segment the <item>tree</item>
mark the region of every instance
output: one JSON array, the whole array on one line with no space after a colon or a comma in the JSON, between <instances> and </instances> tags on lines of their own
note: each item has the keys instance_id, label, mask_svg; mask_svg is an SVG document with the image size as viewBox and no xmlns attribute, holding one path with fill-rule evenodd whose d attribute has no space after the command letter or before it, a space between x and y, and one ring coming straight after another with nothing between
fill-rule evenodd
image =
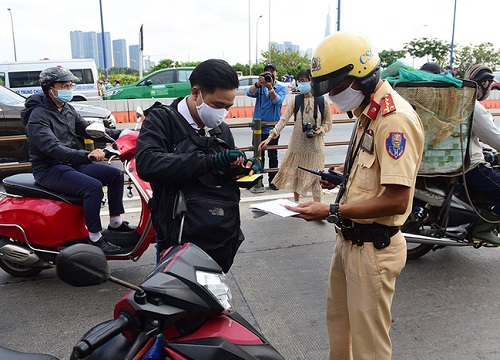
<instances>
[{"instance_id":1,"label":"tree","mask_svg":"<svg viewBox=\"0 0 500 360\"><path fill-rule=\"evenodd\" d=\"M148 72L151 73L158 70L162 69L171 68L175 66L175 64L177 63L170 59L162 59L164 60L160 60L158 64L150 68Z\"/></svg>"},{"instance_id":2,"label":"tree","mask_svg":"<svg viewBox=\"0 0 500 360\"><path fill-rule=\"evenodd\" d=\"M278 50L273 44L271 47L271 51L263 51L261 54L265 61L259 65L262 67L260 72L254 72L257 73L262 73L264 65L270 62L274 64L278 69L279 74L283 75L287 74L296 76L301 70L305 69L310 68L310 60L307 55L300 55L299 51L294 51L290 49ZM255 68L259 69L260 67L256 65Z\"/></svg>"},{"instance_id":3,"label":"tree","mask_svg":"<svg viewBox=\"0 0 500 360\"><path fill-rule=\"evenodd\" d=\"M494 49L493 44L489 42L487 42L475 46L471 45L460 48L456 53L456 62L458 65L458 75L462 78L465 72L471 65L478 64L483 64L489 67L494 71L500 64L500 51Z\"/></svg>"},{"instance_id":4,"label":"tree","mask_svg":"<svg viewBox=\"0 0 500 360\"><path fill-rule=\"evenodd\" d=\"M404 50L395 50L389 49L391 50L383 50L379 52L380 62L382 68L386 68L394 62L406 56L406 51Z\"/></svg>"},{"instance_id":5,"label":"tree","mask_svg":"<svg viewBox=\"0 0 500 360\"><path fill-rule=\"evenodd\" d=\"M420 58L427 57L427 61L431 61L436 62L442 66L447 63L448 58L450 49L450 44L445 41L440 40L431 38L424 37L420 39L414 39L409 42L404 44L404 49L411 57L416 58Z\"/></svg>"}]
</instances>

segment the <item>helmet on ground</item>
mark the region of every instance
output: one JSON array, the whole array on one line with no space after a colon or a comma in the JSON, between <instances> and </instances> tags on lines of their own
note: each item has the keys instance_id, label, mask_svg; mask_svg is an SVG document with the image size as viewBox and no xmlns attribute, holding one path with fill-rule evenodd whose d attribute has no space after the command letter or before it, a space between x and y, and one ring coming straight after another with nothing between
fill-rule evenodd
<instances>
[{"instance_id":1,"label":"helmet on ground","mask_svg":"<svg viewBox=\"0 0 500 360\"><path fill-rule=\"evenodd\" d=\"M354 32L340 31L325 38L317 47L314 51L311 62L312 80L312 90L314 96L320 96L332 90L348 76L358 79L363 93L368 97L374 90L380 78L380 60L378 54L369 40L361 34Z\"/></svg>"},{"instance_id":2,"label":"helmet on ground","mask_svg":"<svg viewBox=\"0 0 500 360\"><path fill-rule=\"evenodd\" d=\"M40 73L39 77L39 81L41 86L44 90L51 86L56 82L76 81L79 79L72 74L70 70L59 66L55 67L51 67L44 70Z\"/></svg>"},{"instance_id":3,"label":"helmet on ground","mask_svg":"<svg viewBox=\"0 0 500 360\"><path fill-rule=\"evenodd\" d=\"M477 100L484 100L489 96L490 92L490 85L494 78L494 75L492 71L488 66L481 64L475 64L468 68L465 73L464 79L469 80L475 81L478 87L478 91L476 95ZM486 84L485 81L489 81Z\"/></svg>"}]
</instances>

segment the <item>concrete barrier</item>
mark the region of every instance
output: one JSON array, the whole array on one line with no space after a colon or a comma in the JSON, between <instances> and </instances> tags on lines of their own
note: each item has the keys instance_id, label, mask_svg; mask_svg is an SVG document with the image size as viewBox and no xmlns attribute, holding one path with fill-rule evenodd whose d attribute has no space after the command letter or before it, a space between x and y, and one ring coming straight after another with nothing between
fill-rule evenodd
<instances>
[{"instance_id":1,"label":"concrete barrier","mask_svg":"<svg viewBox=\"0 0 500 360\"><path fill-rule=\"evenodd\" d=\"M146 109L153 105L157 101L168 105L175 99L171 98L161 98L159 99L140 99L118 100L92 101L86 102L90 105L93 105L109 109L115 117L118 123L136 122L135 114L137 106ZM252 118L256 99L245 96L237 96L233 106L229 111L227 118ZM500 91L494 90L491 94L488 99L481 102L494 116L500 116ZM285 112L288 104L296 94L288 94L283 103L282 114ZM332 114L340 114L341 112L332 104L330 104Z\"/></svg>"}]
</instances>

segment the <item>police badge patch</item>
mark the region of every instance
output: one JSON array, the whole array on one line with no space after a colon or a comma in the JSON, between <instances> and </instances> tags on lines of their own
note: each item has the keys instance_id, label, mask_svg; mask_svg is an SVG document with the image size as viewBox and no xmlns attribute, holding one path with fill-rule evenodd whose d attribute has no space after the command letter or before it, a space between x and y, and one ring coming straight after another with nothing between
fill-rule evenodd
<instances>
[{"instance_id":1,"label":"police badge patch","mask_svg":"<svg viewBox=\"0 0 500 360\"><path fill-rule=\"evenodd\" d=\"M386 149L388 153L391 157L395 159L399 159L403 154L405 149L406 143L406 139L403 132L390 132L386 140Z\"/></svg>"}]
</instances>

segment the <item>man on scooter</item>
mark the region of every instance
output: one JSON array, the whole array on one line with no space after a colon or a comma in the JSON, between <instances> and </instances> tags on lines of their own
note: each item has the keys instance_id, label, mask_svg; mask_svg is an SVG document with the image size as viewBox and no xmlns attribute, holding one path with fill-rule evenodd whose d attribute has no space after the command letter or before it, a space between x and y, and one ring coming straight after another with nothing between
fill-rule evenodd
<instances>
[{"instance_id":1,"label":"man on scooter","mask_svg":"<svg viewBox=\"0 0 500 360\"><path fill-rule=\"evenodd\" d=\"M500 129L494 124L492 115L485 108L480 102L488 97L490 93L490 87L493 81L494 77L492 70L486 66L481 64L471 65L463 77L467 80L471 80L477 82L477 92L472 125L470 147L470 166L465 175L466 187L473 194L480 194L485 196L486 198L494 200L494 206L489 210L481 209L479 218L472 229L472 239L479 242L484 241L496 245L500 245L500 239L494 232L500 220L500 174L495 170L491 168L490 164L485 161L483 153L483 147L480 141L490 146L500 152Z\"/></svg>"},{"instance_id":2,"label":"man on scooter","mask_svg":"<svg viewBox=\"0 0 500 360\"><path fill-rule=\"evenodd\" d=\"M150 201L151 214L155 230L158 254L176 243L194 242L219 264L225 273L229 270L238 249L244 238L240 228L240 214L239 210L240 192L236 178L243 173L253 174L262 170L261 162L257 159L246 159L245 154L236 148L232 134L227 124L223 121L234 101L239 83L236 72L225 60L211 59L198 64L190 76L191 94L184 98L178 98L169 107L156 102L146 113L146 121L143 122L137 142L136 158L138 175L144 180L150 182L153 190L153 197ZM186 203L185 214L176 214L177 205Z\"/></svg>"},{"instance_id":3,"label":"man on scooter","mask_svg":"<svg viewBox=\"0 0 500 360\"><path fill-rule=\"evenodd\" d=\"M110 218L108 231L127 232L135 230L120 218L124 210L122 201L124 188L123 175L119 169L96 162L104 160L105 156L102 149L86 151L82 140L89 137L85 130L89 123L83 119L68 102L72 100L74 85L73 81L78 80L69 70L62 67L52 67L41 71L39 80L44 94L34 94L27 99L21 116L26 128L28 147L34 177L37 183L46 188L71 195L82 197L85 219L91 244L98 246L107 254L121 253L122 248L109 242L103 236L100 215L101 202L103 197L103 186L107 186ZM106 129L107 134L116 139L120 135L120 130Z\"/></svg>"}]
</instances>

